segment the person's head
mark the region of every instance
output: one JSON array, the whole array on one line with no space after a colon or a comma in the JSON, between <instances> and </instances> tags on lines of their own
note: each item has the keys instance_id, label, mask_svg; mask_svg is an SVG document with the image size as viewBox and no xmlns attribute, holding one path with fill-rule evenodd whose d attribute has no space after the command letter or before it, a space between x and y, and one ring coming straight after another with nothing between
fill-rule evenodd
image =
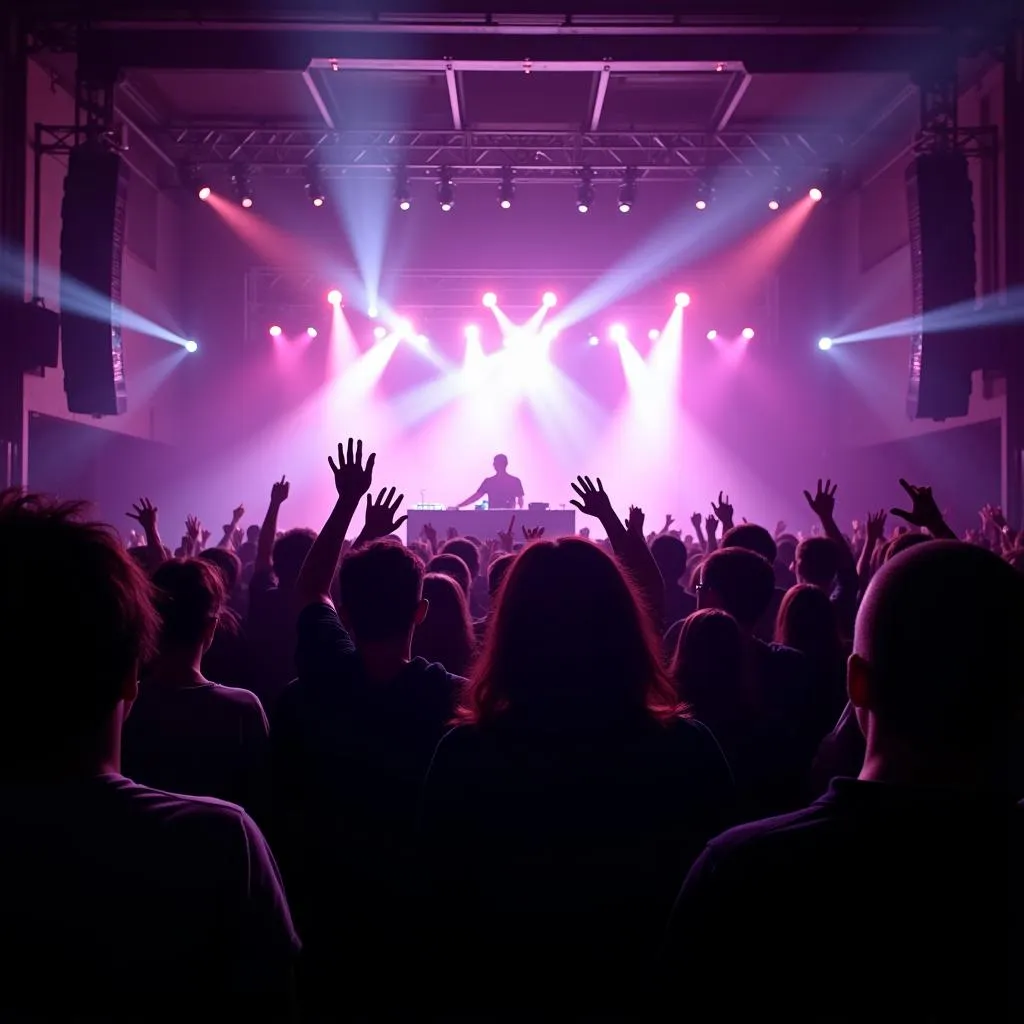
<instances>
[{"instance_id":1,"label":"person's head","mask_svg":"<svg viewBox=\"0 0 1024 1024\"><path fill-rule=\"evenodd\" d=\"M775 563L778 553L776 542L769 531L764 527L750 523L745 523L729 529L721 539L720 548L740 548L755 552L771 564Z\"/></svg>"},{"instance_id":2,"label":"person's head","mask_svg":"<svg viewBox=\"0 0 1024 1024\"><path fill-rule=\"evenodd\" d=\"M446 575L427 573L423 581L423 596L429 606L426 617L417 625L413 636L412 655L443 665L452 674L463 675L469 670L474 653L475 639L467 602L464 594L456 582Z\"/></svg>"},{"instance_id":3,"label":"person's head","mask_svg":"<svg viewBox=\"0 0 1024 1024\"><path fill-rule=\"evenodd\" d=\"M442 553L432 558L427 564L426 569L427 573L438 573L446 575L455 580L468 598L472 583L472 573L463 559L454 553Z\"/></svg>"},{"instance_id":4,"label":"person's head","mask_svg":"<svg viewBox=\"0 0 1024 1024\"><path fill-rule=\"evenodd\" d=\"M682 622L672 659L671 672L679 697L699 720L717 722L730 716L742 702L744 656L741 630L737 622L726 612L714 608L694 612Z\"/></svg>"},{"instance_id":5,"label":"person's head","mask_svg":"<svg viewBox=\"0 0 1024 1024\"><path fill-rule=\"evenodd\" d=\"M156 589L155 604L160 617L159 653L164 656L174 654L194 654L208 649L212 642L226 601L226 592L223 579L217 568L207 561L195 558L165 562L153 575L153 583Z\"/></svg>"},{"instance_id":6,"label":"person's head","mask_svg":"<svg viewBox=\"0 0 1024 1024\"><path fill-rule=\"evenodd\" d=\"M728 612L745 631L752 631L770 605L774 591L774 572L772 567L762 556L743 548L736 547L714 551L702 563L697 592L699 609L715 608Z\"/></svg>"},{"instance_id":7,"label":"person's head","mask_svg":"<svg viewBox=\"0 0 1024 1024\"><path fill-rule=\"evenodd\" d=\"M241 544L237 550L237 555L243 566L251 566L255 561L257 554L257 545L247 541Z\"/></svg>"},{"instance_id":8,"label":"person's head","mask_svg":"<svg viewBox=\"0 0 1024 1024\"><path fill-rule=\"evenodd\" d=\"M488 569L488 589L489 595L492 600L496 597L507 574L516 556L510 553L500 555L492 560Z\"/></svg>"},{"instance_id":9,"label":"person's head","mask_svg":"<svg viewBox=\"0 0 1024 1024\"><path fill-rule=\"evenodd\" d=\"M848 669L848 692L867 740L866 771L873 764L889 767L910 762L926 780L930 767L958 762L966 771L992 769L1001 755L1004 773L1009 730L1019 724L1024 696L1024 629L1024 578L993 552L954 541L936 541L913 548L887 562L869 585L857 617L854 650Z\"/></svg>"},{"instance_id":10,"label":"person's head","mask_svg":"<svg viewBox=\"0 0 1024 1024\"><path fill-rule=\"evenodd\" d=\"M422 594L424 571L422 563L411 551L394 541L382 540L345 555L339 570L340 616L353 635L356 644L408 645L414 628L425 616L427 607Z\"/></svg>"},{"instance_id":11,"label":"person's head","mask_svg":"<svg viewBox=\"0 0 1024 1024\"><path fill-rule=\"evenodd\" d=\"M828 590L832 589L840 564L840 554L834 541L826 537L813 537L804 540L799 545L796 552L795 568L798 581Z\"/></svg>"},{"instance_id":12,"label":"person's head","mask_svg":"<svg viewBox=\"0 0 1024 1024\"><path fill-rule=\"evenodd\" d=\"M780 605L776 622L775 641L815 658L835 660L842 657L842 646L835 614L830 598L822 589L808 584L798 584L787 591Z\"/></svg>"},{"instance_id":13,"label":"person's head","mask_svg":"<svg viewBox=\"0 0 1024 1024\"><path fill-rule=\"evenodd\" d=\"M152 604L152 586L141 567L129 556L113 529L84 519L84 506L11 490L0 493L0 631L6 678L3 739L0 743L0 773L16 772L117 770L120 726L136 694L139 668L154 652L160 622Z\"/></svg>"},{"instance_id":14,"label":"person's head","mask_svg":"<svg viewBox=\"0 0 1024 1024\"><path fill-rule=\"evenodd\" d=\"M795 562L797 548L799 544L799 540L791 534L783 534L777 541L777 560L781 562L787 567L792 567Z\"/></svg>"},{"instance_id":15,"label":"person's head","mask_svg":"<svg viewBox=\"0 0 1024 1024\"><path fill-rule=\"evenodd\" d=\"M242 571L242 564L237 555L227 549L219 548L210 548L200 553L199 558L215 566L221 573L225 588L229 595L234 592L240 580Z\"/></svg>"},{"instance_id":16,"label":"person's head","mask_svg":"<svg viewBox=\"0 0 1024 1024\"><path fill-rule=\"evenodd\" d=\"M258 545L261 529L259 525L253 524L246 529L246 541L254 546Z\"/></svg>"},{"instance_id":17,"label":"person's head","mask_svg":"<svg viewBox=\"0 0 1024 1024\"><path fill-rule=\"evenodd\" d=\"M632 585L615 561L594 544L575 537L551 541L543 540L527 545L511 564L493 609L487 642L475 668L461 717L485 723L508 715L543 726L570 727L575 724L610 723L632 714L665 718L675 713L676 703L671 683L661 664L657 637Z\"/></svg>"},{"instance_id":18,"label":"person's head","mask_svg":"<svg viewBox=\"0 0 1024 1024\"><path fill-rule=\"evenodd\" d=\"M296 528L286 532L275 541L272 554L273 569L283 590L292 590L306 558L316 539L316 533L309 529Z\"/></svg>"},{"instance_id":19,"label":"person's head","mask_svg":"<svg viewBox=\"0 0 1024 1024\"><path fill-rule=\"evenodd\" d=\"M503 454L498 454L494 456L493 463L493 467L497 473L501 474L507 471L509 459Z\"/></svg>"},{"instance_id":20,"label":"person's head","mask_svg":"<svg viewBox=\"0 0 1024 1024\"><path fill-rule=\"evenodd\" d=\"M907 532L895 538L889 545L886 551L884 560L887 561L895 557L903 552L921 544L928 543L934 539L929 535L916 532Z\"/></svg>"},{"instance_id":21,"label":"person's head","mask_svg":"<svg viewBox=\"0 0 1024 1024\"><path fill-rule=\"evenodd\" d=\"M688 554L685 546L679 538L667 534L663 534L656 537L651 544L651 552L664 580L666 586L677 585L686 572Z\"/></svg>"},{"instance_id":22,"label":"person's head","mask_svg":"<svg viewBox=\"0 0 1024 1024\"><path fill-rule=\"evenodd\" d=\"M480 571L480 555L478 547L466 538L453 538L445 543L441 550L441 554L451 554L460 558L469 569L472 579L476 578Z\"/></svg>"}]
</instances>

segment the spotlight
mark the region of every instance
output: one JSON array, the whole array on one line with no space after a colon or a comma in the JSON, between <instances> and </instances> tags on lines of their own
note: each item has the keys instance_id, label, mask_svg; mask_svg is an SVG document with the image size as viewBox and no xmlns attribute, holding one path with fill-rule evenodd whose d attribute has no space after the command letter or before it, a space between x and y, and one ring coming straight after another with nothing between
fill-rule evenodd
<instances>
[{"instance_id":1,"label":"spotlight","mask_svg":"<svg viewBox=\"0 0 1024 1024\"><path fill-rule=\"evenodd\" d=\"M242 165L235 165L231 172L231 181L234 192L242 207L248 209L252 207L254 203L252 187L248 168Z\"/></svg>"},{"instance_id":2,"label":"spotlight","mask_svg":"<svg viewBox=\"0 0 1024 1024\"><path fill-rule=\"evenodd\" d=\"M812 201L816 203L821 201L823 197L823 193L821 189L817 187L811 187L808 192L808 196Z\"/></svg>"},{"instance_id":3,"label":"spotlight","mask_svg":"<svg viewBox=\"0 0 1024 1024\"><path fill-rule=\"evenodd\" d=\"M659 329L653 328L648 332L648 338L652 341L656 341L660 339L661 333Z\"/></svg>"},{"instance_id":4,"label":"spotlight","mask_svg":"<svg viewBox=\"0 0 1024 1024\"><path fill-rule=\"evenodd\" d=\"M212 189L208 186L205 185L198 188L197 195L200 200L205 202L209 199L212 193Z\"/></svg>"},{"instance_id":5,"label":"spotlight","mask_svg":"<svg viewBox=\"0 0 1024 1024\"><path fill-rule=\"evenodd\" d=\"M487 308L494 308L497 304L497 295L493 292L486 292L482 298L483 305Z\"/></svg>"},{"instance_id":6,"label":"spotlight","mask_svg":"<svg viewBox=\"0 0 1024 1024\"><path fill-rule=\"evenodd\" d=\"M540 340L545 343L550 343L556 340L559 336L559 329L552 324L547 324L542 329L539 336Z\"/></svg>"},{"instance_id":7,"label":"spotlight","mask_svg":"<svg viewBox=\"0 0 1024 1024\"><path fill-rule=\"evenodd\" d=\"M620 213L629 213L636 200L636 173L635 169L627 169L619 190L618 208Z\"/></svg>"},{"instance_id":8,"label":"spotlight","mask_svg":"<svg viewBox=\"0 0 1024 1024\"><path fill-rule=\"evenodd\" d=\"M773 211L779 210L788 196L789 190L781 184L777 185L771 198L768 203L768 208Z\"/></svg>"},{"instance_id":9,"label":"spotlight","mask_svg":"<svg viewBox=\"0 0 1024 1024\"><path fill-rule=\"evenodd\" d=\"M780 206L778 199L773 196L768 203L768 209L774 212L778 210Z\"/></svg>"},{"instance_id":10,"label":"spotlight","mask_svg":"<svg viewBox=\"0 0 1024 1024\"><path fill-rule=\"evenodd\" d=\"M189 184L195 191L198 199L205 202L209 199L212 193L212 189L200 175L199 170L195 165L189 164L185 166L183 174Z\"/></svg>"},{"instance_id":11,"label":"spotlight","mask_svg":"<svg viewBox=\"0 0 1024 1024\"><path fill-rule=\"evenodd\" d=\"M508 167L504 170L498 193L499 203L499 207L506 210L511 208L512 202L515 192L515 185L512 168Z\"/></svg>"},{"instance_id":12,"label":"spotlight","mask_svg":"<svg viewBox=\"0 0 1024 1024\"><path fill-rule=\"evenodd\" d=\"M578 212L584 214L588 213L594 203L595 193L592 181L592 172L589 168L585 168L581 173L581 179L577 187L577 194L576 205Z\"/></svg>"},{"instance_id":13,"label":"spotlight","mask_svg":"<svg viewBox=\"0 0 1024 1024\"><path fill-rule=\"evenodd\" d=\"M306 166L306 182L305 187L307 195L315 208L321 208L325 203L325 197L320 178L320 170L317 164L312 163Z\"/></svg>"},{"instance_id":14,"label":"spotlight","mask_svg":"<svg viewBox=\"0 0 1024 1024\"><path fill-rule=\"evenodd\" d=\"M279 325L275 324L269 327L268 332L269 335L274 338L280 337L282 334L282 329Z\"/></svg>"},{"instance_id":15,"label":"spotlight","mask_svg":"<svg viewBox=\"0 0 1024 1024\"><path fill-rule=\"evenodd\" d=\"M711 328L706 334L706 339L710 341L714 341L717 337L717 330Z\"/></svg>"},{"instance_id":16,"label":"spotlight","mask_svg":"<svg viewBox=\"0 0 1024 1024\"><path fill-rule=\"evenodd\" d=\"M543 306L550 309L554 307L557 303L557 298L554 292L548 291L543 294L542 301Z\"/></svg>"},{"instance_id":17,"label":"spotlight","mask_svg":"<svg viewBox=\"0 0 1024 1024\"><path fill-rule=\"evenodd\" d=\"M382 325L379 325L374 328L373 333L376 340L383 340L388 334L387 328Z\"/></svg>"},{"instance_id":18,"label":"spotlight","mask_svg":"<svg viewBox=\"0 0 1024 1024\"><path fill-rule=\"evenodd\" d=\"M616 323L609 328L609 336L612 341L618 343L624 343L628 338L628 333L624 324Z\"/></svg>"},{"instance_id":19,"label":"spotlight","mask_svg":"<svg viewBox=\"0 0 1024 1024\"><path fill-rule=\"evenodd\" d=\"M591 347L597 347L600 343L600 339L596 335L592 334L588 338L588 345Z\"/></svg>"},{"instance_id":20,"label":"spotlight","mask_svg":"<svg viewBox=\"0 0 1024 1024\"><path fill-rule=\"evenodd\" d=\"M307 336L311 339L315 339L318 335L318 331L315 327L309 326L311 327L307 327L306 332Z\"/></svg>"},{"instance_id":21,"label":"spotlight","mask_svg":"<svg viewBox=\"0 0 1024 1024\"><path fill-rule=\"evenodd\" d=\"M754 328L746 327L741 331L741 337L745 340L750 340L754 338L755 334Z\"/></svg>"},{"instance_id":22,"label":"spotlight","mask_svg":"<svg viewBox=\"0 0 1024 1024\"><path fill-rule=\"evenodd\" d=\"M833 339L826 336L819 339L817 344L819 349L822 351L829 351L833 346Z\"/></svg>"},{"instance_id":23,"label":"spotlight","mask_svg":"<svg viewBox=\"0 0 1024 1024\"><path fill-rule=\"evenodd\" d=\"M327 301L330 305L338 307L342 304L343 296L339 289L331 289L326 296Z\"/></svg>"},{"instance_id":24,"label":"spotlight","mask_svg":"<svg viewBox=\"0 0 1024 1024\"><path fill-rule=\"evenodd\" d=\"M198 343L194 340L187 340L184 344L184 348L186 352L191 353L195 353L198 349Z\"/></svg>"},{"instance_id":25,"label":"spotlight","mask_svg":"<svg viewBox=\"0 0 1024 1024\"><path fill-rule=\"evenodd\" d=\"M713 198L714 189L708 179L704 177L698 183L697 197L695 203L695 208L699 211L705 211Z\"/></svg>"},{"instance_id":26,"label":"spotlight","mask_svg":"<svg viewBox=\"0 0 1024 1024\"><path fill-rule=\"evenodd\" d=\"M443 212L448 212L453 209L455 200L454 195L454 185L449 168L445 167L441 169L439 182L437 188L437 196L440 207Z\"/></svg>"},{"instance_id":27,"label":"spotlight","mask_svg":"<svg viewBox=\"0 0 1024 1024\"><path fill-rule=\"evenodd\" d=\"M396 331L402 338L410 338L413 333L413 327L411 322L407 319L399 319L396 324Z\"/></svg>"},{"instance_id":28,"label":"spotlight","mask_svg":"<svg viewBox=\"0 0 1024 1024\"><path fill-rule=\"evenodd\" d=\"M416 336L413 340L414 345L421 350L427 350L430 346L430 339L426 336L421 334Z\"/></svg>"},{"instance_id":29,"label":"spotlight","mask_svg":"<svg viewBox=\"0 0 1024 1024\"><path fill-rule=\"evenodd\" d=\"M480 340L480 329L478 325L474 324L468 324L464 329L464 336L467 342L476 342Z\"/></svg>"},{"instance_id":30,"label":"spotlight","mask_svg":"<svg viewBox=\"0 0 1024 1024\"><path fill-rule=\"evenodd\" d=\"M684 308L690 304L691 299L688 293L684 292L680 292L675 295L674 302L677 307Z\"/></svg>"},{"instance_id":31,"label":"spotlight","mask_svg":"<svg viewBox=\"0 0 1024 1024\"><path fill-rule=\"evenodd\" d=\"M376 306L372 305L367 308L367 315L372 319L378 317L378 310Z\"/></svg>"},{"instance_id":32,"label":"spotlight","mask_svg":"<svg viewBox=\"0 0 1024 1024\"><path fill-rule=\"evenodd\" d=\"M706 210L707 206L706 200L702 198L698 198L695 203L695 207L698 211L702 211Z\"/></svg>"},{"instance_id":33,"label":"spotlight","mask_svg":"<svg viewBox=\"0 0 1024 1024\"><path fill-rule=\"evenodd\" d=\"M411 207L411 201L406 170L402 168L396 171L394 194L395 200L398 206L401 211L408 211Z\"/></svg>"}]
</instances>

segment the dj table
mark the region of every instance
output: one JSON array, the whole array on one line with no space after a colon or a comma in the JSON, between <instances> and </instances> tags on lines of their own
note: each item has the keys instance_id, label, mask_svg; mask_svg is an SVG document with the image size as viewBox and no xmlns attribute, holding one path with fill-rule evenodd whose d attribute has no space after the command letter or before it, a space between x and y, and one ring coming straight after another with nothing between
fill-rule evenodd
<instances>
[{"instance_id":1,"label":"dj table","mask_svg":"<svg viewBox=\"0 0 1024 1024\"><path fill-rule=\"evenodd\" d=\"M497 538L499 532L507 530L511 519L515 517L514 533L516 542L523 542L522 528L544 527L546 537L555 537L575 534L575 508L566 510L490 509L446 510L410 509L408 513L407 534L410 540L419 539L424 524L430 524L438 534L439 540L443 542L450 528L454 528L460 536L471 535L480 539Z\"/></svg>"}]
</instances>

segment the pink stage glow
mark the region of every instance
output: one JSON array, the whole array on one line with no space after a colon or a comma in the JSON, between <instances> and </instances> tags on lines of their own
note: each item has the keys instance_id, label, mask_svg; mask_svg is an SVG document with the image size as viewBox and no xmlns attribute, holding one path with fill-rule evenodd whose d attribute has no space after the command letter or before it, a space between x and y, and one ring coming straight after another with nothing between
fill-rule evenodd
<instances>
[{"instance_id":1,"label":"pink stage glow","mask_svg":"<svg viewBox=\"0 0 1024 1024\"><path fill-rule=\"evenodd\" d=\"M318 331L315 327L309 326L311 327L307 327L306 332L307 336L311 339L315 339L318 335Z\"/></svg>"},{"instance_id":2,"label":"pink stage glow","mask_svg":"<svg viewBox=\"0 0 1024 1024\"><path fill-rule=\"evenodd\" d=\"M706 333L706 337L708 341L713 341L717 338L718 334L717 330L711 329Z\"/></svg>"},{"instance_id":3,"label":"pink stage glow","mask_svg":"<svg viewBox=\"0 0 1024 1024\"><path fill-rule=\"evenodd\" d=\"M614 323L609 330L609 339L616 343L621 344L628 340L628 332L626 326L620 323Z\"/></svg>"},{"instance_id":4,"label":"pink stage glow","mask_svg":"<svg viewBox=\"0 0 1024 1024\"><path fill-rule=\"evenodd\" d=\"M684 308L690 305L691 299L689 294L685 292L680 292L675 295L675 302L676 306Z\"/></svg>"},{"instance_id":5,"label":"pink stage glow","mask_svg":"<svg viewBox=\"0 0 1024 1024\"><path fill-rule=\"evenodd\" d=\"M750 340L754 338L755 334L754 328L746 327L741 331L742 338L746 340Z\"/></svg>"},{"instance_id":6,"label":"pink stage glow","mask_svg":"<svg viewBox=\"0 0 1024 1024\"><path fill-rule=\"evenodd\" d=\"M488 308L494 308L497 304L497 295L493 292L486 292L482 298L483 305Z\"/></svg>"},{"instance_id":7,"label":"pink stage glow","mask_svg":"<svg viewBox=\"0 0 1024 1024\"><path fill-rule=\"evenodd\" d=\"M552 308L557 304L557 297L554 292L550 291L544 293L542 300L543 307Z\"/></svg>"},{"instance_id":8,"label":"pink stage glow","mask_svg":"<svg viewBox=\"0 0 1024 1024\"><path fill-rule=\"evenodd\" d=\"M208 186L203 186L198 189L197 195L200 200L205 202L209 199L212 193L212 189Z\"/></svg>"},{"instance_id":9,"label":"pink stage glow","mask_svg":"<svg viewBox=\"0 0 1024 1024\"><path fill-rule=\"evenodd\" d=\"M271 337L276 338L280 337L283 334L282 329L279 325L276 324L269 326L268 333Z\"/></svg>"},{"instance_id":10,"label":"pink stage glow","mask_svg":"<svg viewBox=\"0 0 1024 1024\"><path fill-rule=\"evenodd\" d=\"M814 202L819 202L822 200L823 196L822 190L816 187L812 187L808 193L808 197Z\"/></svg>"},{"instance_id":11,"label":"pink stage glow","mask_svg":"<svg viewBox=\"0 0 1024 1024\"><path fill-rule=\"evenodd\" d=\"M342 294L340 290L336 289L332 289L326 294L327 302L333 306L339 306L342 301Z\"/></svg>"}]
</instances>

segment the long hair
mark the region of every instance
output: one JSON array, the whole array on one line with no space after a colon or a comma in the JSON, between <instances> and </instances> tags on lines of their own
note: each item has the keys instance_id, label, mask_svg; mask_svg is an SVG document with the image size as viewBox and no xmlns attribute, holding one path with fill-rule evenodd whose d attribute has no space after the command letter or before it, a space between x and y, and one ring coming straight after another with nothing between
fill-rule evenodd
<instances>
[{"instance_id":1,"label":"long hair","mask_svg":"<svg viewBox=\"0 0 1024 1024\"><path fill-rule=\"evenodd\" d=\"M795 649L823 664L838 663L842 661L844 652L836 618L830 599L821 589L809 584L799 584L787 591L780 605L777 617L775 633L776 642Z\"/></svg>"},{"instance_id":2,"label":"long hair","mask_svg":"<svg viewBox=\"0 0 1024 1024\"><path fill-rule=\"evenodd\" d=\"M578 537L532 543L517 556L500 588L484 648L473 673L458 716L461 721L484 723L513 716L540 726L607 725L631 716L664 721L682 712L660 658L658 638L632 584L615 561L594 544Z\"/></svg>"},{"instance_id":3,"label":"long hair","mask_svg":"<svg viewBox=\"0 0 1024 1024\"><path fill-rule=\"evenodd\" d=\"M430 603L424 622L417 625L413 636L412 651L413 655L442 665L454 675L464 675L469 669L474 655L475 639L467 602L461 587L449 576L438 573L428 573L423 579L423 597Z\"/></svg>"},{"instance_id":4,"label":"long hair","mask_svg":"<svg viewBox=\"0 0 1024 1024\"><path fill-rule=\"evenodd\" d=\"M696 718L713 727L729 721L741 713L746 704L744 645L743 634L736 620L726 612L714 608L696 611L685 619L680 630L671 666L671 673L677 692Z\"/></svg>"}]
</instances>

